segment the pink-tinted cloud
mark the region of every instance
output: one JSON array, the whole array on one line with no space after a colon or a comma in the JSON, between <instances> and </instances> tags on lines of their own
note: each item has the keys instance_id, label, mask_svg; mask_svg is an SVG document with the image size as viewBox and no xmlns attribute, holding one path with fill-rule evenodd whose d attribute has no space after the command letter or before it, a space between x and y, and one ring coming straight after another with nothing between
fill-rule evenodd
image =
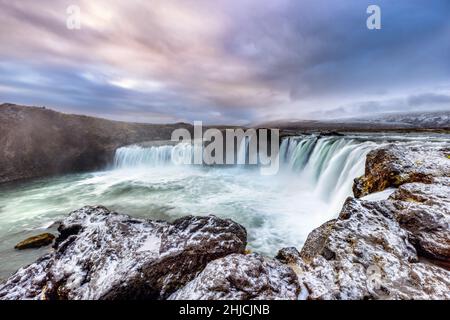
<instances>
[{"instance_id":1,"label":"pink-tinted cloud","mask_svg":"<svg viewBox=\"0 0 450 320\"><path fill-rule=\"evenodd\" d=\"M0 100L34 104L47 104L61 109L127 120L157 122L203 120L211 122L247 123L272 118L314 117L315 113L322 116L330 109L354 110L354 104L360 101L387 100L400 96L406 97L415 93L448 94L450 67L446 53L450 51L448 18L445 14L450 8L448 1L433 0L425 4L419 0L380 1L384 14L383 29L374 33L365 28L367 1L344 1L235 0L156 0L152 1L84 0L30 0L12 1L0 0L0 73ZM81 10L81 30L66 29L67 8L76 4ZM410 105L406 104L400 108L408 109Z\"/></svg>"}]
</instances>

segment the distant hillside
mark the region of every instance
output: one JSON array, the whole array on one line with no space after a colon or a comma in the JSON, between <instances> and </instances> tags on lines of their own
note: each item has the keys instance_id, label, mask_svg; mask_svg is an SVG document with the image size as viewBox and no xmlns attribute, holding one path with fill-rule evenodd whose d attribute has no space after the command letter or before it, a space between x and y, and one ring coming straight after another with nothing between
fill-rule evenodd
<instances>
[{"instance_id":1,"label":"distant hillside","mask_svg":"<svg viewBox=\"0 0 450 320\"><path fill-rule=\"evenodd\" d=\"M369 117L365 118L356 118L348 119L348 121L353 122L368 123L384 125L387 124L392 125L405 126L409 126L415 128L438 129L445 129L450 127L450 111L442 111L440 112L430 112L400 113L382 114Z\"/></svg>"},{"instance_id":2,"label":"distant hillside","mask_svg":"<svg viewBox=\"0 0 450 320\"><path fill-rule=\"evenodd\" d=\"M379 114L368 117L358 117L319 121L317 120L283 120L268 122L258 125L258 127L274 127L287 130L324 130L347 131L380 131L385 130L389 131L394 130L450 130L450 111L442 111L440 112L402 113Z\"/></svg>"},{"instance_id":3,"label":"distant hillside","mask_svg":"<svg viewBox=\"0 0 450 320\"><path fill-rule=\"evenodd\" d=\"M0 109L0 183L17 180L85 170L93 170L102 168L112 160L117 147L138 142L153 140L169 140L173 130L180 127L191 128L188 124L157 125L129 123L114 121L79 115L66 114L47 109L35 107L28 107L11 104L1 104Z\"/></svg>"}]
</instances>

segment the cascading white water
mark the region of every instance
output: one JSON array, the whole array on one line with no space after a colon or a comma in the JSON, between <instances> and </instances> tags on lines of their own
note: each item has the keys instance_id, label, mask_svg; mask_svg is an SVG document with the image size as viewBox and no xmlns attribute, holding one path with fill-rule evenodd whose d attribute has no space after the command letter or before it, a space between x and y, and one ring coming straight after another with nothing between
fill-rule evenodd
<instances>
[{"instance_id":1,"label":"cascading white water","mask_svg":"<svg viewBox=\"0 0 450 320\"><path fill-rule=\"evenodd\" d=\"M375 142L358 140L344 137L321 137L312 135L300 137L288 137L283 139L279 150L281 173L295 174L296 179L301 179L304 185L314 192L317 197L330 205L330 211L338 211L346 197L351 195L351 189L354 178L363 174L366 154L376 146ZM189 163L193 156L193 147L189 144L183 143L173 146L169 145L144 147L134 145L123 147L118 149L115 156L115 168L120 169L138 167L146 167L165 166L183 163ZM248 163L250 155L250 139L244 138L237 149L237 164Z\"/></svg>"},{"instance_id":2,"label":"cascading white water","mask_svg":"<svg viewBox=\"0 0 450 320\"><path fill-rule=\"evenodd\" d=\"M243 164L247 163L248 159L249 151L249 137L246 137L240 141L240 143L237 154L237 164Z\"/></svg>"},{"instance_id":3,"label":"cascading white water","mask_svg":"<svg viewBox=\"0 0 450 320\"><path fill-rule=\"evenodd\" d=\"M304 136L285 138L280 145L280 172L275 176L261 176L258 170L251 170L247 165L227 166L181 166L177 164L191 163L195 149L191 144L140 146L128 146L117 149L112 170L51 178L47 180L31 182L16 189L0 193L0 235L0 255L26 236L23 231L49 225L65 216L71 211L88 204L102 204L113 210L144 218L170 220L191 214L198 215L214 214L220 217L232 219L248 228L249 248L255 251L272 256L282 247L293 246L300 248L310 231L329 219L335 218L346 197L351 194L352 179L363 173L365 154L377 144L346 137L328 137ZM236 149L236 160L248 163L251 156L255 156L250 139L243 139ZM18 264L12 259L2 258L12 263L0 265L0 277L35 259L30 257Z\"/></svg>"},{"instance_id":4,"label":"cascading white water","mask_svg":"<svg viewBox=\"0 0 450 320\"><path fill-rule=\"evenodd\" d=\"M347 196L351 196L351 190L354 178L364 173L365 159L368 152L376 147L376 143L369 141L359 141L352 139L337 137L313 137L291 137L283 139L280 149L280 154L283 170L298 173L301 179L313 189L315 194L330 204L332 210L338 210Z\"/></svg>"},{"instance_id":5,"label":"cascading white water","mask_svg":"<svg viewBox=\"0 0 450 320\"><path fill-rule=\"evenodd\" d=\"M193 163L194 153L194 147L188 143L181 143L174 145L166 145L145 147L137 145L132 145L119 148L116 151L114 161L114 168L118 169L138 167L150 167L166 165L188 164ZM240 143L237 149L236 160L237 164L243 164L248 163L249 159L250 145L250 137L245 137Z\"/></svg>"},{"instance_id":6,"label":"cascading white water","mask_svg":"<svg viewBox=\"0 0 450 320\"><path fill-rule=\"evenodd\" d=\"M193 155L193 148L191 144L183 143L175 145L167 145L159 146L143 147L136 145L122 147L117 149L115 154L114 165L115 168L120 169L138 167L150 167L166 165L171 165L187 163L191 162Z\"/></svg>"}]
</instances>

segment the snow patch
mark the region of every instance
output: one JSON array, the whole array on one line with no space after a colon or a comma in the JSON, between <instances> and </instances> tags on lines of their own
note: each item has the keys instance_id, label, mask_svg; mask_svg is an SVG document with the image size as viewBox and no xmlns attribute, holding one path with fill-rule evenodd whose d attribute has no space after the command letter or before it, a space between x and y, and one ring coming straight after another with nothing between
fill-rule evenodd
<instances>
[{"instance_id":1,"label":"snow patch","mask_svg":"<svg viewBox=\"0 0 450 320\"><path fill-rule=\"evenodd\" d=\"M361 200L370 201L379 201L386 200L398 189L396 188L389 188L382 191L373 193L361 198Z\"/></svg>"},{"instance_id":2,"label":"snow patch","mask_svg":"<svg viewBox=\"0 0 450 320\"><path fill-rule=\"evenodd\" d=\"M153 235L149 235L145 240L141 247L137 249L136 253L137 252L148 252L148 251L157 253L158 255L160 251L161 242L161 238L157 236Z\"/></svg>"}]
</instances>

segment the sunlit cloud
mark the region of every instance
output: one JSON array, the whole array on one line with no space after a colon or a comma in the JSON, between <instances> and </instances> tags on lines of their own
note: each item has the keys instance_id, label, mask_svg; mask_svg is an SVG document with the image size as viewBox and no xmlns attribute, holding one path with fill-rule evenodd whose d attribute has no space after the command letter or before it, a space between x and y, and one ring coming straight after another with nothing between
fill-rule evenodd
<instances>
[{"instance_id":1,"label":"sunlit cloud","mask_svg":"<svg viewBox=\"0 0 450 320\"><path fill-rule=\"evenodd\" d=\"M76 112L132 121L186 121L201 120L213 123L252 123L269 119L330 117L336 114L369 113L375 110L364 106L373 103L380 107L376 110L403 111L433 108L450 109L448 101L435 96L450 96L449 74L450 30L448 19L450 2L443 0L425 2L418 0L378 1L383 13L383 29L374 32L367 30L365 22L368 1L310 0L247 0L171 0L139 1L97 0L70 0L12 1L0 0L0 44L0 100L5 101L49 106L64 111ZM81 30L66 29L67 8L75 4L81 9ZM403 101L396 104L385 101Z\"/></svg>"}]
</instances>

